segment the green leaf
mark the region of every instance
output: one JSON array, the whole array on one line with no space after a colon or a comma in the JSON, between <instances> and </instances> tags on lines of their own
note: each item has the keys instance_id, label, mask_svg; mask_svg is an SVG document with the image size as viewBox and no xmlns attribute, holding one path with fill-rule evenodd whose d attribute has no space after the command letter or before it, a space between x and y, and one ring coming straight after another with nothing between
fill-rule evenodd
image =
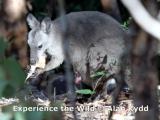
<instances>
[{"instance_id":1,"label":"green leaf","mask_svg":"<svg viewBox=\"0 0 160 120\"><path fill-rule=\"evenodd\" d=\"M23 70L21 68L17 61L13 58L8 58L4 60L2 65L6 73L7 77L7 79L12 86L14 86L14 88L18 88L18 87L23 85L24 83L25 78L25 74Z\"/></svg>"},{"instance_id":2,"label":"green leaf","mask_svg":"<svg viewBox=\"0 0 160 120\"><path fill-rule=\"evenodd\" d=\"M34 111L30 112L26 112L26 116L27 120L43 120L43 113L45 112L41 112Z\"/></svg>"},{"instance_id":3,"label":"green leaf","mask_svg":"<svg viewBox=\"0 0 160 120\"><path fill-rule=\"evenodd\" d=\"M5 73L4 69L0 66L0 80L4 80L5 78Z\"/></svg>"},{"instance_id":4,"label":"green leaf","mask_svg":"<svg viewBox=\"0 0 160 120\"><path fill-rule=\"evenodd\" d=\"M11 120L12 116L12 114L8 113L1 113L0 118L0 120Z\"/></svg>"},{"instance_id":5,"label":"green leaf","mask_svg":"<svg viewBox=\"0 0 160 120\"><path fill-rule=\"evenodd\" d=\"M5 51L7 47L7 44L4 40L4 38L0 37L0 57L4 57Z\"/></svg>"},{"instance_id":6,"label":"green leaf","mask_svg":"<svg viewBox=\"0 0 160 120\"><path fill-rule=\"evenodd\" d=\"M15 95L16 89L17 88L15 88L11 85L9 83L7 84L6 84L2 92L3 97L13 97L14 93Z\"/></svg>"},{"instance_id":7,"label":"green leaf","mask_svg":"<svg viewBox=\"0 0 160 120\"><path fill-rule=\"evenodd\" d=\"M76 93L80 94L89 95L90 94L91 95L95 93L96 92L89 89L83 89L81 90L76 90Z\"/></svg>"},{"instance_id":8,"label":"green leaf","mask_svg":"<svg viewBox=\"0 0 160 120\"><path fill-rule=\"evenodd\" d=\"M0 97L3 97L3 93L8 84L8 81L6 80L2 80L1 78L0 83Z\"/></svg>"},{"instance_id":9,"label":"green leaf","mask_svg":"<svg viewBox=\"0 0 160 120\"><path fill-rule=\"evenodd\" d=\"M26 120L25 117L25 113L21 112L15 112L14 116L15 120Z\"/></svg>"},{"instance_id":10,"label":"green leaf","mask_svg":"<svg viewBox=\"0 0 160 120\"><path fill-rule=\"evenodd\" d=\"M103 76L105 76L107 74L106 71L99 71L95 73L90 76L92 78Z\"/></svg>"}]
</instances>

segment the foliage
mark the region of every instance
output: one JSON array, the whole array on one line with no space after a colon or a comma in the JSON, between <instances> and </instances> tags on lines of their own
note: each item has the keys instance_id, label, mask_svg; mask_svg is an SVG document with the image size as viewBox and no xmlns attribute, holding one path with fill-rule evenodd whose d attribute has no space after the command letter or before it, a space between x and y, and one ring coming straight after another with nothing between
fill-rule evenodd
<instances>
[{"instance_id":1,"label":"foliage","mask_svg":"<svg viewBox=\"0 0 160 120\"><path fill-rule=\"evenodd\" d=\"M104 70L102 71L98 71L91 75L91 78L95 78L99 77L106 76L107 72Z\"/></svg>"},{"instance_id":2,"label":"foliage","mask_svg":"<svg viewBox=\"0 0 160 120\"><path fill-rule=\"evenodd\" d=\"M92 78L90 79L97 80L98 78L105 77L109 76L109 72L108 74L107 70L99 70L95 71L93 74L92 73L90 77ZM84 95L91 95L95 93L96 92L89 89L80 89L82 90L77 90L76 93Z\"/></svg>"},{"instance_id":3,"label":"foliage","mask_svg":"<svg viewBox=\"0 0 160 120\"><path fill-rule=\"evenodd\" d=\"M14 95L18 87L19 89L24 83L25 76L24 72L21 68L19 64L15 59L16 58L10 57L5 57L5 50L6 50L8 45L7 44L4 40L4 38L0 38L0 59L1 57L0 62L0 84L1 82L0 87L0 97L10 97Z\"/></svg>"},{"instance_id":4,"label":"foliage","mask_svg":"<svg viewBox=\"0 0 160 120\"><path fill-rule=\"evenodd\" d=\"M123 24L120 25L126 30L128 30L128 28L131 22L132 18L130 17L129 16L128 20L124 21Z\"/></svg>"},{"instance_id":5,"label":"foliage","mask_svg":"<svg viewBox=\"0 0 160 120\"><path fill-rule=\"evenodd\" d=\"M91 95L95 93L96 92L89 89L83 89L81 90L76 90L76 93L86 95Z\"/></svg>"}]
</instances>

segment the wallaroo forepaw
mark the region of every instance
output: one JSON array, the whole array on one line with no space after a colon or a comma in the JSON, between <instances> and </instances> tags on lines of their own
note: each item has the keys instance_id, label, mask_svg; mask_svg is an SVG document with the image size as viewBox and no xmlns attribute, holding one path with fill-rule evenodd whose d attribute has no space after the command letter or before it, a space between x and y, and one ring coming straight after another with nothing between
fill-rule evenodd
<instances>
[{"instance_id":1,"label":"wallaroo forepaw","mask_svg":"<svg viewBox=\"0 0 160 120\"><path fill-rule=\"evenodd\" d=\"M47 17L40 22L31 14L28 15L27 20L29 26L31 30L28 34L28 39L27 41L29 45L30 49L30 62L35 64L39 61L42 56L47 55L51 57L50 61L45 65L44 71L48 71L54 69L58 67L65 61L63 45L64 41L68 39L68 44L69 54L72 66L74 71L78 71L84 83L87 78L86 77L90 74L94 73L98 63L106 69L112 68L109 72L114 74L119 72L120 68L120 60L121 56L126 49L126 44L129 43L129 37L118 22L109 16L105 14L99 12L93 11L86 11L84 12L75 12L65 15L64 14L66 25L67 25L67 29L64 34L63 26L63 22L62 24L61 18L58 18L53 21ZM113 63L113 59L117 63L110 65Z\"/></svg>"},{"instance_id":2,"label":"wallaroo forepaw","mask_svg":"<svg viewBox=\"0 0 160 120\"><path fill-rule=\"evenodd\" d=\"M44 55L40 57L38 63L37 61L34 65L30 65L30 68L25 81L27 81L27 79L36 77L40 74L44 72L44 70L46 63L46 56Z\"/></svg>"},{"instance_id":3,"label":"wallaroo forepaw","mask_svg":"<svg viewBox=\"0 0 160 120\"><path fill-rule=\"evenodd\" d=\"M26 83L28 79L28 78L32 77L35 71L36 67L37 66L30 66L30 69L25 80Z\"/></svg>"}]
</instances>

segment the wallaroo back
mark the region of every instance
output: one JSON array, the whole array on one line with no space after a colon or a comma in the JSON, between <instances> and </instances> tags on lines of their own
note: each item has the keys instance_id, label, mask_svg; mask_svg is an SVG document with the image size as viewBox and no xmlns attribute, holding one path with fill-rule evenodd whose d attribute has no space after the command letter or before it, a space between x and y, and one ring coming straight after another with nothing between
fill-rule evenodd
<instances>
[{"instance_id":1,"label":"wallaroo back","mask_svg":"<svg viewBox=\"0 0 160 120\"><path fill-rule=\"evenodd\" d=\"M63 50L63 40L68 40L69 44L69 51L71 62L73 66L74 71L81 76L83 80L87 80L86 75L89 67L90 74L91 73L102 65L106 69L111 73L117 73L119 70L119 65L120 57L125 49L125 39L127 38L125 33L121 27L119 23L109 16L105 14L98 12L84 11L86 12L75 12L65 15L65 18L67 26L67 30L64 37L61 20L62 19L58 18L53 21L47 17L42 20L40 23L33 15L29 14L27 18L27 21L31 29L31 30L28 34L28 43L30 47L30 64L36 64L41 56L48 54L51 56L51 60L45 65L44 71L48 71L57 67L65 61Z\"/></svg>"}]
</instances>

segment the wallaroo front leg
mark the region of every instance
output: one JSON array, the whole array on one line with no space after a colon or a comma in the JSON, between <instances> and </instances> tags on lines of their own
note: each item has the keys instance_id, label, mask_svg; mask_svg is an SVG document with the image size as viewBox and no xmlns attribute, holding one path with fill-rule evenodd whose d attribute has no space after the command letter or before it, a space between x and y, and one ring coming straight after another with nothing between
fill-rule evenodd
<instances>
[{"instance_id":1,"label":"wallaroo front leg","mask_svg":"<svg viewBox=\"0 0 160 120\"><path fill-rule=\"evenodd\" d=\"M53 57L52 57L50 61L49 60L48 65L47 63L44 69L44 71L48 71L56 68L60 66L63 62L63 58Z\"/></svg>"}]
</instances>

